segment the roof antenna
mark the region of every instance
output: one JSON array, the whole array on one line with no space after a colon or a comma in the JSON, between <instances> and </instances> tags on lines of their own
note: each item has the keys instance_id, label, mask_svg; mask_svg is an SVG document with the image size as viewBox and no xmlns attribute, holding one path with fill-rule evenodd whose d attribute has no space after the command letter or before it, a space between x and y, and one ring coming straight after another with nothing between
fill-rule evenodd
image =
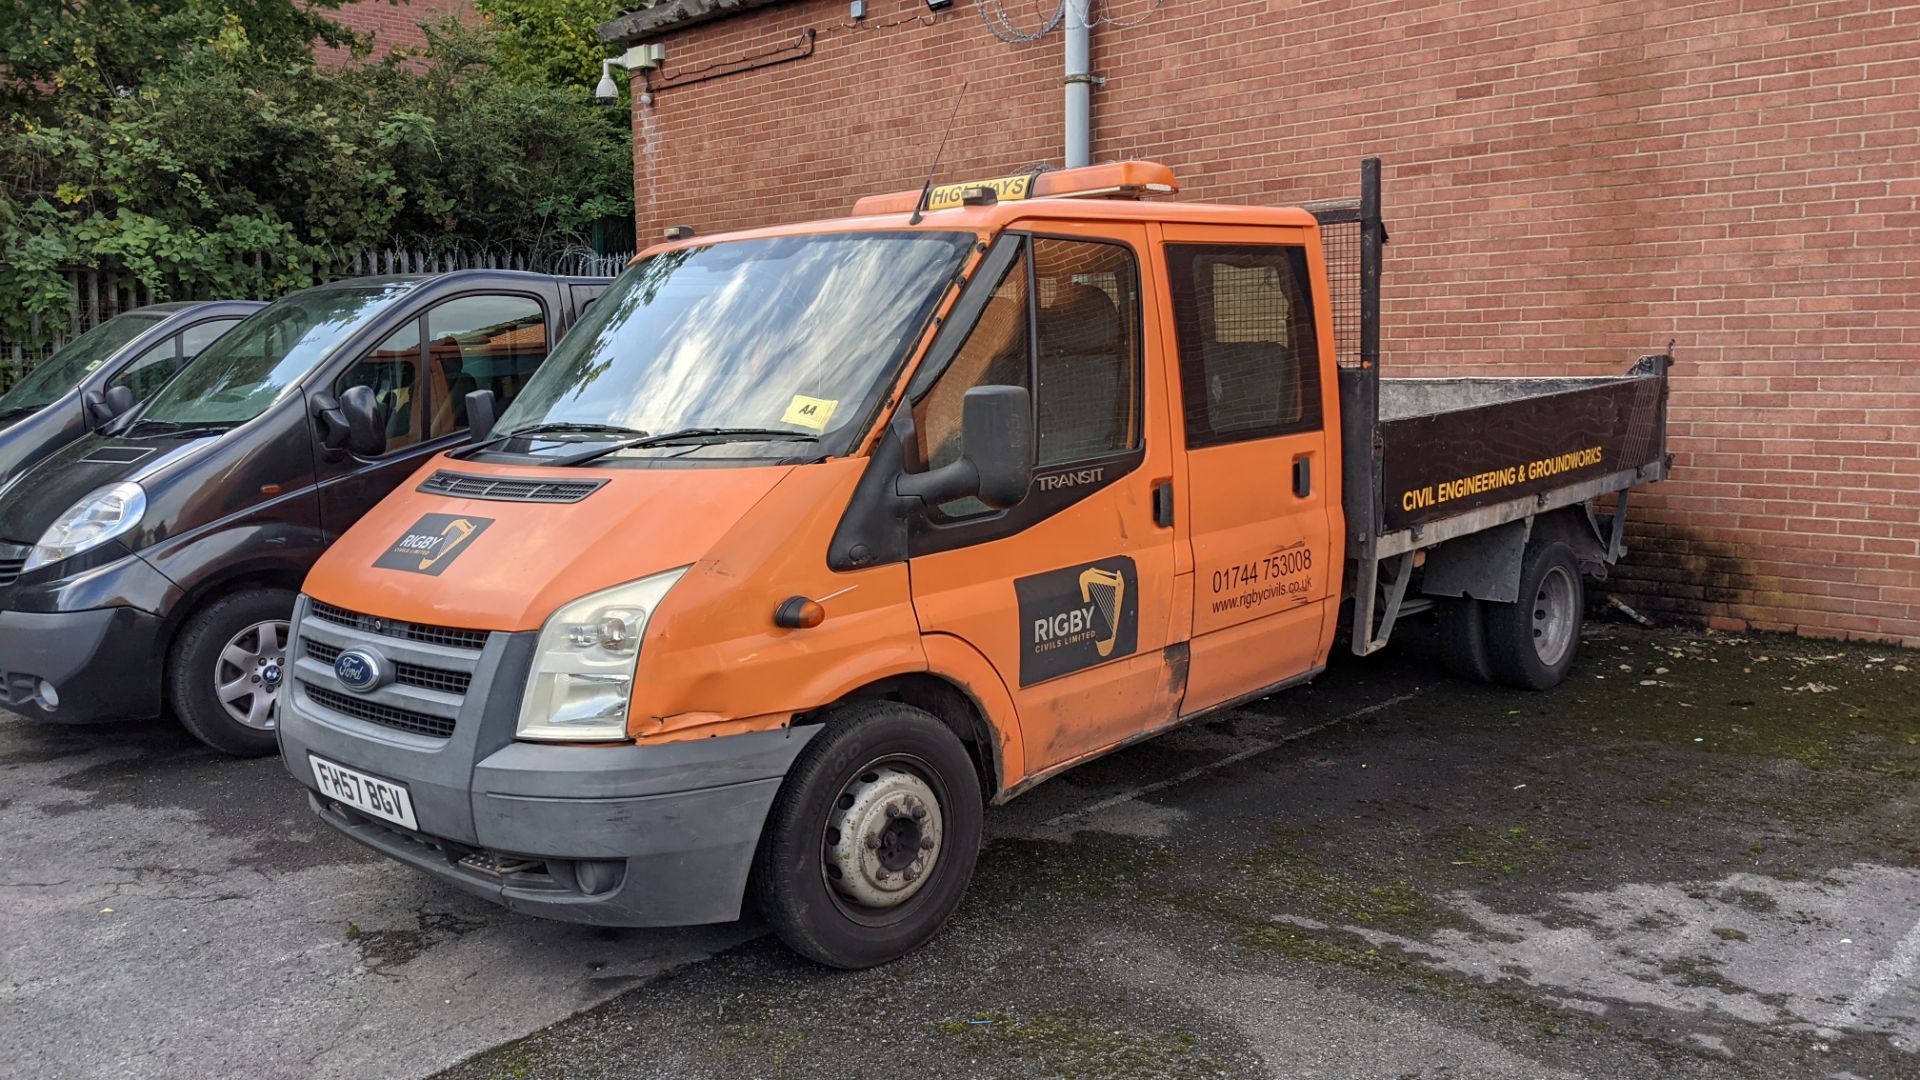
<instances>
[{"instance_id":1,"label":"roof antenna","mask_svg":"<svg viewBox=\"0 0 1920 1080\"><path fill-rule=\"evenodd\" d=\"M958 94L940 143L933 160L914 212L910 219L909 225L918 225L922 220L929 201L938 164L944 152L944 148L957 116L958 110L966 92L968 83L963 82Z\"/></svg>"}]
</instances>

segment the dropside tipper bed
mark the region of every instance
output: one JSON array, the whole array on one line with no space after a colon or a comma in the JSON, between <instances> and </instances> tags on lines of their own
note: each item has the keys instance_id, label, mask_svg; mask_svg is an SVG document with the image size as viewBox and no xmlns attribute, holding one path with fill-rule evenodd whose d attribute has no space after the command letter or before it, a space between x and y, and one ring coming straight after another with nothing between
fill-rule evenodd
<instances>
[{"instance_id":1,"label":"dropside tipper bed","mask_svg":"<svg viewBox=\"0 0 1920 1080\"><path fill-rule=\"evenodd\" d=\"M1569 543L1587 574L1601 579L1622 554L1627 495L1634 486L1664 479L1672 466L1665 439L1670 353L1640 357L1623 375L1588 377L1381 378L1379 356L1380 267L1387 236L1380 212L1379 163L1365 161L1360 200L1310 206L1321 226L1334 310L1342 425L1343 497L1348 549L1352 652L1363 655L1384 647L1399 617L1431 607L1436 598L1466 597L1505 604L1516 601L1523 550L1540 528ZM1611 514L1597 515L1592 504L1611 496Z\"/></svg>"}]
</instances>

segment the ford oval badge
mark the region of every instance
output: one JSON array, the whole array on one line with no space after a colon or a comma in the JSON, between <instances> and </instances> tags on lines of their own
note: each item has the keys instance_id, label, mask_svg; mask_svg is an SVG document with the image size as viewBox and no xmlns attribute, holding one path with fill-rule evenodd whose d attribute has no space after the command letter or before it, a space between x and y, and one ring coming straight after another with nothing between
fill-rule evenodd
<instances>
[{"instance_id":1,"label":"ford oval badge","mask_svg":"<svg viewBox=\"0 0 1920 1080\"><path fill-rule=\"evenodd\" d=\"M366 650L354 649L340 652L334 663L334 673L341 684L348 690L359 693L369 692L380 686L384 679L384 665L381 657Z\"/></svg>"}]
</instances>

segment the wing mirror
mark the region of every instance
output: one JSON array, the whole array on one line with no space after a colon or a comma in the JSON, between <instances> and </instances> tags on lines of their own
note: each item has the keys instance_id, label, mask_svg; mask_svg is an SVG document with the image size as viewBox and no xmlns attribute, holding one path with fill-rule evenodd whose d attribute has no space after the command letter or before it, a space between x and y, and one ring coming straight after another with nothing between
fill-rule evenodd
<instances>
[{"instance_id":1,"label":"wing mirror","mask_svg":"<svg viewBox=\"0 0 1920 1080\"><path fill-rule=\"evenodd\" d=\"M465 397L467 423L472 441L478 443L489 439L497 421L495 396L492 390L477 390L468 393Z\"/></svg>"},{"instance_id":2,"label":"wing mirror","mask_svg":"<svg viewBox=\"0 0 1920 1080\"><path fill-rule=\"evenodd\" d=\"M93 430L103 429L132 409L136 403L132 389L125 385L115 385L103 392L96 390L87 392L83 397L83 406L89 428Z\"/></svg>"},{"instance_id":3,"label":"wing mirror","mask_svg":"<svg viewBox=\"0 0 1920 1080\"><path fill-rule=\"evenodd\" d=\"M959 460L923 473L901 475L896 481L896 493L919 498L924 504L935 505L971 495L990 507L1000 509L1016 505L1024 498L1032 479L1034 431L1029 391L1020 387L997 385L970 388L964 395L962 420L963 452Z\"/></svg>"},{"instance_id":4,"label":"wing mirror","mask_svg":"<svg viewBox=\"0 0 1920 1080\"><path fill-rule=\"evenodd\" d=\"M385 453L387 448L387 415L371 388L366 386L353 386L339 394L339 408L344 417L346 431L344 446L359 457L377 457Z\"/></svg>"}]
</instances>

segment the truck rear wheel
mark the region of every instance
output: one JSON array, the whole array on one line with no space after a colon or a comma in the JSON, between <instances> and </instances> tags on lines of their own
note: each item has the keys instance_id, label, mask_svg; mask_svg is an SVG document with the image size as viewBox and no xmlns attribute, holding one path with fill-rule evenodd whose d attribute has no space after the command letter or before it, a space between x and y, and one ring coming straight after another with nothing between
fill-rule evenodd
<instances>
[{"instance_id":1,"label":"truck rear wheel","mask_svg":"<svg viewBox=\"0 0 1920 1080\"><path fill-rule=\"evenodd\" d=\"M1564 542L1529 543L1523 558L1517 602L1484 605L1484 618L1492 670L1499 680L1515 687L1544 690L1561 683L1577 655L1584 613L1584 583L1571 549Z\"/></svg>"},{"instance_id":2,"label":"truck rear wheel","mask_svg":"<svg viewBox=\"0 0 1920 1080\"><path fill-rule=\"evenodd\" d=\"M1437 633L1442 661L1449 672L1457 678L1484 683L1495 681L1485 627L1485 604L1476 598L1461 597L1442 601L1439 607Z\"/></svg>"},{"instance_id":3,"label":"truck rear wheel","mask_svg":"<svg viewBox=\"0 0 1920 1080\"><path fill-rule=\"evenodd\" d=\"M216 599L196 612L183 627L170 655L168 676L171 704L184 727L208 746L234 756L257 757L277 752L277 701L290 674L289 628L296 597L289 589L247 588Z\"/></svg>"},{"instance_id":4,"label":"truck rear wheel","mask_svg":"<svg viewBox=\"0 0 1920 1080\"><path fill-rule=\"evenodd\" d=\"M753 877L756 899L777 936L793 950L824 965L850 969L872 967L895 959L931 939L957 907L972 873L981 841L983 811L980 784L967 749L948 726L922 710L895 702L874 702L841 709L799 755L776 797L757 853Z\"/></svg>"}]
</instances>

